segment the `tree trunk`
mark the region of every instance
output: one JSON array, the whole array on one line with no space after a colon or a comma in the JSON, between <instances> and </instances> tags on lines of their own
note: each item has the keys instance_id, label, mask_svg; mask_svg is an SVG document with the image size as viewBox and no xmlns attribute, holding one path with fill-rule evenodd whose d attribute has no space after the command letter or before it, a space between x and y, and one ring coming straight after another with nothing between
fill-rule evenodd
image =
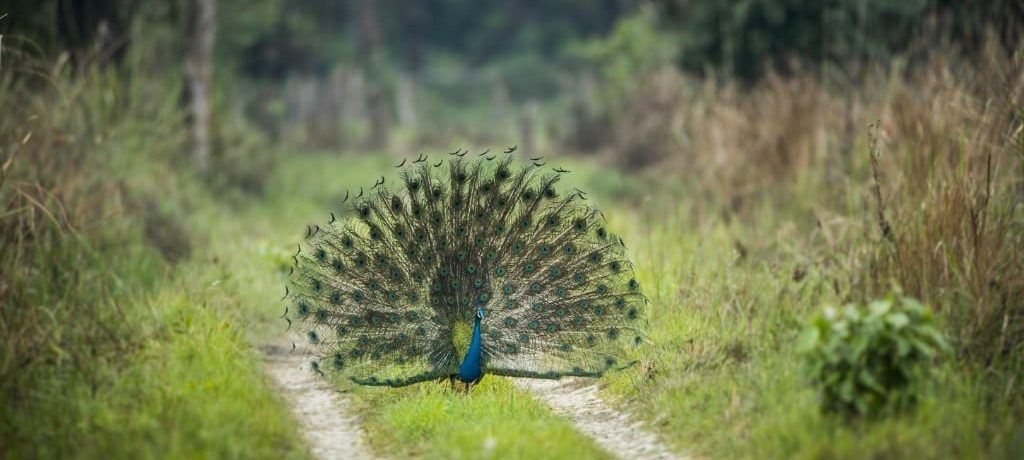
<instances>
[{"instance_id":1,"label":"tree trunk","mask_svg":"<svg viewBox=\"0 0 1024 460\"><path fill-rule=\"evenodd\" d=\"M524 104L520 116L520 121L521 151L525 154L531 155L537 153L538 138L537 133L539 125L540 111L538 103L531 99Z\"/></svg>"},{"instance_id":2,"label":"tree trunk","mask_svg":"<svg viewBox=\"0 0 1024 460\"><path fill-rule=\"evenodd\" d=\"M213 49L215 37L215 0L188 0L187 4L186 45L184 61L185 92L192 153L195 166L200 172L208 172L210 167L210 126L211 118L210 95Z\"/></svg>"},{"instance_id":3,"label":"tree trunk","mask_svg":"<svg viewBox=\"0 0 1024 460\"><path fill-rule=\"evenodd\" d=\"M402 5L399 12L401 25L404 32L402 43L404 58L404 74L398 79L395 95L399 124L405 129L415 129L417 124L416 99L419 75L423 64L424 57L425 29L428 15L423 2L415 1Z\"/></svg>"},{"instance_id":4,"label":"tree trunk","mask_svg":"<svg viewBox=\"0 0 1024 460\"><path fill-rule=\"evenodd\" d=\"M377 149L387 146L389 127L388 105L385 97L382 79L381 59L380 52L382 39L376 9L375 0L359 0L358 5L358 20L360 35L360 54L364 68L367 73L367 86L369 103L371 130L370 136L367 143L369 148Z\"/></svg>"},{"instance_id":5,"label":"tree trunk","mask_svg":"<svg viewBox=\"0 0 1024 460\"><path fill-rule=\"evenodd\" d=\"M395 98L399 124L404 128L409 129L415 129L417 122L417 118L415 105L416 89L416 83L413 75L407 73L399 78L396 88Z\"/></svg>"}]
</instances>

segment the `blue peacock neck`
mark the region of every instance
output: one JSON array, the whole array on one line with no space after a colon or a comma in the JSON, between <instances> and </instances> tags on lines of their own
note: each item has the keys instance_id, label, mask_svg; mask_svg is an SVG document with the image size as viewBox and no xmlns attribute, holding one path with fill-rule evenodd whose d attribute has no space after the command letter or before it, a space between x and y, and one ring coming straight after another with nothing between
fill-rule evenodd
<instances>
[{"instance_id":1,"label":"blue peacock neck","mask_svg":"<svg viewBox=\"0 0 1024 460\"><path fill-rule=\"evenodd\" d=\"M482 378L481 345L481 320L478 315L475 319L470 346L462 360L459 369L458 379L465 383L476 383Z\"/></svg>"}]
</instances>

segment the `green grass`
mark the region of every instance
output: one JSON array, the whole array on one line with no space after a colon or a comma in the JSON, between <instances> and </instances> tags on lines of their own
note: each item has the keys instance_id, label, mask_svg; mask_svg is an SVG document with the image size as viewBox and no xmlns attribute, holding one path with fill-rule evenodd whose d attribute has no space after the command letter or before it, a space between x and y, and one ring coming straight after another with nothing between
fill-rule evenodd
<instances>
[{"instance_id":1,"label":"green grass","mask_svg":"<svg viewBox=\"0 0 1024 460\"><path fill-rule=\"evenodd\" d=\"M714 458L945 458L1009 458L1022 447L1021 402L1013 396L1014 384L1007 376L991 376L951 361L942 364L937 381L916 412L873 422L848 422L819 413L817 400L793 344L810 311L839 298L827 273L813 263L821 243L803 235L814 222L804 218L800 204L785 208L767 206L751 216L727 222L686 193L646 187L639 180L610 173L585 162L559 158L550 161L574 170L565 183L592 192L590 198L607 211L612 229L623 236L637 264L640 282L652 301L648 344L642 346L639 366L603 378L605 396L638 415L676 451ZM446 386L429 383L400 390L352 389L371 445L376 451L397 457L484 458L497 453L515 458L584 456L597 452L591 442L503 380L490 378L470 396L450 393ZM393 178L392 161L373 157L341 158L321 155L294 159L281 166L270 183L286 195L299 197L295 206L264 215L298 242L304 224L321 220L345 187L358 188L382 174ZM272 219L279 212L293 213L286 219Z\"/></svg>"},{"instance_id":2,"label":"green grass","mask_svg":"<svg viewBox=\"0 0 1024 460\"><path fill-rule=\"evenodd\" d=\"M69 342L68 347L94 348L90 351L52 349L41 352L50 356L26 369L19 390L25 397L6 408L0 422L6 440L2 449L7 457L115 458L304 458L308 456L291 422L282 399L271 388L252 349L248 325L253 324L248 308L237 301L239 284L224 283L218 270L203 263L187 263L170 272L160 269L161 262L145 251L140 254L120 254L120 258L101 257L105 265L76 265L79 271L117 270L112 280L89 298L68 298L68 302L96 302L117 314L98 325L79 318L91 327L109 326L113 334L125 334L110 345ZM138 277L151 278L139 287Z\"/></svg>"},{"instance_id":3,"label":"green grass","mask_svg":"<svg viewBox=\"0 0 1024 460\"><path fill-rule=\"evenodd\" d=\"M956 362L943 363L933 388L916 412L872 422L848 422L821 414L793 345L805 318L817 305L839 299L826 273L809 263L818 244L803 235L810 223L793 219L801 210L767 208L745 220L724 220L682 192L655 192L636 179L609 173L583 162L563 160L575 173L565 184L589 190L625 240L637 264L640 283L652 300L648 343L641 348L639 366L603 378L605 396L638 415L676 451L714 458L1010 458L1024 447L1020 399L1012 376L987 374ZM281 399L263 376L254 345L283 333L280 298L290 256L308 224L327 221L329 211L342 212L343 190L369 186L381 174L394 178L394 160L378 156L319 155L292 156L273 171L261 200L234 195L211 201L201 187L187 189L190 203L184 224L195 242L191 257L171 269L138 238L111 253L85 248L49 253L54 268L76 259L86 288L64 302L99 302L125 314L117 333L133 335L121 349L96 351L84 371L62 371L61 350L49 350L57 364L32 374L28 400L3 416L6 456L206 458L304 458L309 456ZM468 396L433 382L398 390L358 388L339 382L355 401L372 449L393 457L453 458L599 458L606 455L589 439L503 378L488 378ZM40 283L39 292L54 291Z\"/></svg>"},{"instance_id":4,"label":"green grass","mask_svg":"<svg viewBox=\"0 0 1024 460\"><path fill-rule=\"evenodd\" d=\"M566 419L553 415L548 408L514 386L505 378L486 377L469 395L451 391L447 384L427 383L401 389L359 389L356 393L369 442L375 451L397 458L416 457L444 459L505 458L518 459L550 458L554 459L609 458L590 439L577 433Z\"/></svg>"},{"instance_id":5,"label":"green grass","mask_svg":"<svg viewBox=\"0 0 1024 460\"><path fill-rule=\"evenodd\" d=\"M810 311L827 302L838 301L830 280L818 269L801 265L815 247L772 221L789 210L771 209L758 216L760 225L726 223L714 217L698 220L697 213L684 200L670 204L657 203L640 212L619 211L613 225L622 233L637 263L641 282L652 301L650 343L641 348L641 366L603 379L607 385L605 394L629 410L637 411L665 441L679 451L715 458L1013 458L1024 446L1024 432L1019 424L1024 411L1014 375L983 371L950 359L940 365L939 376L917 411L876 421L849 421L820 413L817 398L795 350L795 339ZM737 242L759 241L757 245L737 251ZM807 273L802 278L792 275L799 266Z\"/></svg>"},{"instance_id":6,"label":"green grass","mask_svg":"<svg viewBox=\"0 0 1024 460\"><path fill-rule=\"evenodd\" d=\"M5 174L0 189L4 210L0 224L0 331L0 458L309 458L309 454L280 395L270 385L253 346L268 329L280 285L266 280L282 276L260 251L259 232L249 232L250 223L243 222L241 201L213 192L200 181L179 172L176 160L183 150L175 91L149 91L165 82L108 69L69 77L58 75L29 92L4 73L0 100L10 113L0 123L0 143L4 148ZM116 110L107 106L111 95L121 98ZM17 142L20 155L7 155ZM152 93L171 94L165 99L151 97Z\"/></svg>"}]
</instances>

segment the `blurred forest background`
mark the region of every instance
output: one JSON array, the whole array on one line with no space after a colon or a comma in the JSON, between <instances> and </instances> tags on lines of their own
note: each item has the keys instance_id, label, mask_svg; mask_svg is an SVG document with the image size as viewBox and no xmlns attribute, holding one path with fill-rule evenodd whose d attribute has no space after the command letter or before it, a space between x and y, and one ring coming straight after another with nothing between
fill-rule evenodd
<instances>
[{"instance_id":1,"label":"blurred forest background","mask_svg":"<svg viewBox=\"0 0 1024 460\"><path fill-rule=\"evenodd\" d=\"M343 193L416 154L516 146L528 155L552 155L581 172L578 180L614 211L651 297L654 339L636 373L608 379L606 392L642 415L674 448L714 457L1010 457L1024 449L1024 362L1024 55L1024 3L1019 0L663 0L420 0L91 0L4 0L0 7L0 289L0 450L7 456L306 457L282 404L260 373L252 345L279 331L277 297L286 261L304 225L336 208ZM954 350L918 414L865 425L822 420L792 352L800 328L821 303L865 302L891 292L894 286L932 306ZM397 454L430 451L413 433L406 439L373 409L366 414L372 444ZM392 402L374 394L365 407Z\"/></svg>"},{"instance_id":2,"label":"blurred forest background","mask_svg":"<svg viewBox=\"0 0 1024 460\"><path fill-rule=\"evenodd\" d=\"M708 84L717 92L751 91L764 84L808 77L835 93L888 72L926 72L925 63L953 53L968 62L984 55L990 44L1008 51L1019 42L1023 11L1019 1L854 0L835 2L779 0L637 2L624 0L578 1L287 1L233 2L117 0L9 2L1 26L7 38L8 67L17 65L19 54L52 59L65 52L71 68L114 66L157 75L183 86L188 71L184 62L194 42L209 32L212 48L204 65L212 69L212 111L232 117L215 117L213 155L230 161L242 142L235 137L257 132L267 137L255 143L276 142L313 149L351 148L407 152L428 146L451 146L463 141L481 144L518 140L527 145L591 154L614 149L621 165L640 169L671 155L688 137L689 118L672 113ZM204 23L201 16L207 8L213 15Z\"/></svg>"}]
</instances>

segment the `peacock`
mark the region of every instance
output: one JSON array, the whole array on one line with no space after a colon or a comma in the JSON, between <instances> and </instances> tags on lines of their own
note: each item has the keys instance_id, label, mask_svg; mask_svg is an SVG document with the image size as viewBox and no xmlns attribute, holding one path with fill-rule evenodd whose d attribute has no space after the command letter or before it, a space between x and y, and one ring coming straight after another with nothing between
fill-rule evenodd
<instances>
[{"instance_id":1,"label":"peacock","mask_svg":"<svg viewBox=\"0 0 1024 460\"><path fill-rule=\"evenodd\" d=\"M512 147L503 153L470 155L460 149L435 162L424 155L399 163L400 181L392 190L383 177L364 193L342 200L349 213L342 220L332 213L329 223L307 227L306 241L299 245L287 286L285 320L300 327L314 354L309 367L318 373L341 372L357 384L397 387L434 380L464 383L466 391L486 375L554 379L568 376L597 377L610 370L629 367L629 348L641 345L647 299L643 294L621 238L609 232L602 212L588 205L584 191L565 191L556 186L566 169L546 169L541 157L517 160Z\"/></svg>"}]
</instances>

